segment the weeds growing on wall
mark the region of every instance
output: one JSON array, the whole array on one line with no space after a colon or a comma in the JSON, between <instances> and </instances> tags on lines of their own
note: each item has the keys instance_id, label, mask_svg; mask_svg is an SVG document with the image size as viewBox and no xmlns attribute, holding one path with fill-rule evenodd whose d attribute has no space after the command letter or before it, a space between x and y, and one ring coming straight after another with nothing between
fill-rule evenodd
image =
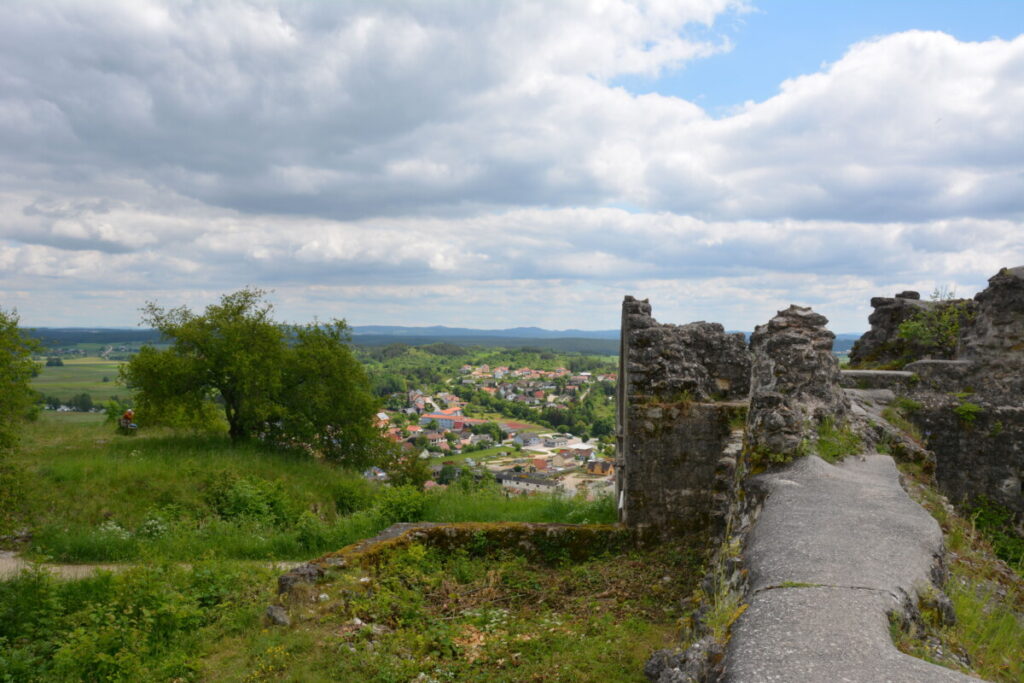
<instances>
[{"instance_id":1,"label":"weeds growing on wall","mask_svg":"<svg viewBox=\"0 0 1024 683\"><path fill-rule=\"evenodd\" d=\"M922 309L898 327L897 337L906 344L916 357L928 355L938 358L954 358L962 328L973 320L974 314L969 301L957 301L955 291L935 289L930 298L939 305Z\"/></svg>"},{"instance_id":2,"label":"weeds growing on wall","mask_svg":"<svg viewBox=\"0 0 1024 683\"><path fill-rule=\"evenodd\" d=\"M835 463L847 456L859 453L862 449L861 439L846 425L837 427L831 419L826 419L819 424L817 430L817 439L814 445L814 452L824 460L831 463Z\"/></svg>"},{"instance_id":3,"label":"weeds growing on wall","mask_svg":"<svg viewBox=\"0 0 1024 683\"><path fill-rule=\"evenodd\" d=\"M970 518L977 530L987 538L997 556L1024 576L1024 539L1016 532L1012 511L983 495L975 500L970 510Z\"/></svg>"},{"instance_id":4,"label":"weeds growing on wall","mask_svg":"<svg viewBox=\"0 0 1024 683\"><path fill-rule=\"evenodd\" d=\"M949 579L943 588L955 607L956 624L942 625L935 614L926 609L922 611L923 623L902 628L894 624L892 631L896 645L903 651L944 666L961 670L986 680L1015 683L1024 679L1024 567L1019 562L1013 569L996 557L994 547L976 522L981 518L983 525L989 524L989 513L973 515L973 520L962 517L933 489L919 480L916 469L908 465L900 465L910 484L909 492L938 520L945 534Z\"/></svg>"},{"instance_id":5,"label":"weeds growing on wall","mask_svg":"<svg viewBox=\"0 0 1024 683\"><path fill-rule=\"evenodd\" d=\"M984 412L983 408L979 405L968 401L963 401L953 409L958 418L962 426L969 428L973 426L978 416Z\"/></svg>"}]
</instances>

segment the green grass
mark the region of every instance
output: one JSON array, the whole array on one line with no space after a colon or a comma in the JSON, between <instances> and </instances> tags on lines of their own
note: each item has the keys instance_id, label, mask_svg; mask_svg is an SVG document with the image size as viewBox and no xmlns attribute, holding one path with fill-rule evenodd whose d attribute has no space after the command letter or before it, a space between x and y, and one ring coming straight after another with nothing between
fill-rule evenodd
<instances>
[{"instance_id":1,"label":"green grass","mask_svg":"<svg viewBox=\"0 0 1024 683\"><path fill-rule=\"evenodd\" d=\"M379 508L380 486L366 482L358 474L328 463L251 445L234 446L224 437L198 437L144 429L135 437L120 436L96 414L46 413L30 427L13 461L24 473L26 508L17 517L27 519L34 535L27 551L35 557L62 562L118 562L157 558L183 562L203 557L238 559L307 559L371 536L395 521L463 521L612 522L615 516L609 500L590 501L543 496L507 498L496 484L469 487L455 486L443 492L416 494L415 515L399 518Z\"/></svg>"},{"instance_id":2,"label":"green grass","mask_svg":"<svg viewBox=\"0 0 1024 683\"><path fill-rule=\"evenodd\" d=\"M275 597L276 572L259 565L222 558L305 559L370 536L395 521L611 522L615 516L611 498L590 501L543 496L508 497L493 483L460 482L439 493L371 486L354 474L330 465L249 446L231 447L226 440L145 430L135 437L119 437L97 415L47 414L30 426L15 457L25 476L37 557L82 561L134 560L140 564L118 573L101 572L86 580L58 581L40 569L0 583L0 681L101 680L189 681L194 680L410 680L421 671L448 680L642 680L642 664L653 650L675 642L683 599L690 593L698 573L691 554L666 547L633 555L604 556L573 565L564 553L548 558L555 564L532 564L515 551L438 552L414 545L373 570L351 569L291 603L293 628L269 628L262 614ZM379 629L353 626L355 615ZM370 584L359 581L370 570Z\"/></svg>"},{"instance_id":3,"label":"green grass","mask_svg":"<svg viewBox=\"0 0 1024 683\"><path fill-rule=\"evenodd\" d=\"M817 439L814 445L815 452L824 460L834 464L849 455L854 455L862 451L863 446L859 437L848 426L838 427L830 420L825 420L818 426Z\"/></svg>"},{"instance_id":4,"label":"green grass","mask_svg":"<svg viewBox=\"0 0 1024 683\"><path fill-rule=\"evenodd\" d=\"M931 610L923 609L923 624L913 626L909 631L893 628L894 641L902 651L947 667L958 669L987 680L1014 683L1024 680L1024 581L1021 574L1024 566L1009 567L998 559L990 542L971 521L950 510L935 490L919 480L920 476L914 469L900 466L910 481L910 492L936 519L943 528L948 553L947 560L950 577L944 589L953 604L957 619L955 625L942 625ZM970 669L964 665L964 661L970 661Z\"/></svg>"},{"instance_id":5,"label":"green grass","mask_svg":"<svg viewBox=\"0 0 1024 683\"><path fill-rule=\"evenodd\" d=\"M256 630L220 644L202 664L203 677L216 680L241 681L283 678L299 681L411 681L422 673L431 680L490 681L643 681L642 666L653 650L673 645L682 611L679 602L692 591L697 573L686 555L667 548L641 553L600 557L577 564L531 564L516 553L502 552L482 557L462 551L442 553L416 544L392 555L383 566L370 570L358 568L333 572L323 582L286 600L293 626Z\"/></svg>"},{"instance_id":6,"label":"green grass","mask_svg":"<svg viewBox=\"0 0 1024 683\"><path fill-rule=\"evenodd\" d=\"M59 680L198 681L410 681L423 672L437 680L488 680L643 681L642 666L653 650L675 644L683 602L699 577L690 555L670 547L621 555L600 556L580 563L530 563L516 553L471 554L461 550L443 553L415 545L391 555L378 568L334 571L320 585L297 590L286 603L293 623L291 627L270 627L263 616L266 606L277 601L274 571L238 563L205 560L186 567L165 564L132 569L118 574L102 572L87 580L57 581L41 570L26 572L14 580L0 583L0 680L26 682Z\"/></svg>"},{"instance_id":7,"label":"green grass","mask_svg":"<svg viewBox=\"0 0 1024 683\"><path fill-rule=\"evenodd\" d=\"M122 398L128 398L132 392L117 382L119 361L108 361L98 358L64 360L64 366L41 367L40 374L31 381L31 387L45 396L53 396L63 400L68 400L73 396L83 393L89 394L95 403L105 401L116 395ZM103 382L105 376L109 381Z\"/></svg>"},{"instance_id":8,"label":"green grass","mask_svg":"<svg viewBox=\"0 0 1024 683\"><path fill-rule=\"evenodd\" d=\"M257 628L262 609L273 597L274 571L242 564L206 561L187 568L165 565L139 567L119 574L103 572L83 581L57 581L44 571L27 571L12 581L0 582L0 680L31 683L37 681L188 681L197 679L202 654L212 641Z\"/></svg>"}]
</instances>

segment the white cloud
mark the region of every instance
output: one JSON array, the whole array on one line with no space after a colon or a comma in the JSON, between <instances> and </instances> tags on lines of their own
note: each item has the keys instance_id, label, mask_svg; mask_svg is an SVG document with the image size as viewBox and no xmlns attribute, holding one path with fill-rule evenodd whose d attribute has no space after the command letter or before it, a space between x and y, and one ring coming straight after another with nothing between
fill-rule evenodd
<instances>
[{"instance_id":1,"label":"white cloud","mask_svg":"<svg viewBox=\"0 0 1024 683\"><path fill-rule=\"evenodd\" d=\"M661 73L730 47L712 28L716 20L746 8L735 0L282 3L229 1L80 3L69 1L5 3L0 10L0 288L36 294L21 306L25 320L77 315L59 297L92 297L80 315L133 323L125 298L177 292L189 302L245 284L273 286L297 314L329 314L311 305L331 303L357 322L614 326L622 293L680 298L670 311L750 327L793 299L837 307L842 330L863 327L868 297L904 287L954 283L971 292L1001 266L1024 262L1020 225L1024 208L1024 37L967 44L942 33L906 32L859 43L833 65L783 82L778 95L715 120L694 103L657 94L635 95L611 84L618 75ZM708 27L700 40L684 37L693 23Z\"/></svg>"}]
</instances>

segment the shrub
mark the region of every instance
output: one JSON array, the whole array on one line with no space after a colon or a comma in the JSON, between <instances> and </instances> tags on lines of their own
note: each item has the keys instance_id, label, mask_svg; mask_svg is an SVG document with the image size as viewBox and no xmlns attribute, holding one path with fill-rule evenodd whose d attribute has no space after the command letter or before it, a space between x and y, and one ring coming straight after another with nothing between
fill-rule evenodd
<instances>
[{"instance_id":1,"label":"shrub","mask_svg":"<svg viewBox=\"0 0 1024 683\"><path fill-rule=\"evenodd\" d=\"M295 517L289 509L291 505L281 483L239 476L231 472L223 472L213 478L207 494L208 502L221 518L227 520L249 520L265 522L281 525Z\"/></svg>"},{"instance_id":2,"label":"shrub","mask_svg":"<svg viewBox=\"0 0 1024 683\"><path fill-rule=\"evenodd\" d=\"M376 486L362 477L353 476L340 480L334 485L333 498L337 515L346 515L361 510L369 508L372 504L376 491Z\"/></svg>"},{"instance_id":3,"label":"shrub","mask_svg":"<svg viewBox=\"0 0 1024 683\"><path fill-rule=\"evenodd\" d=\"M426 507L427 497L423 492L411 486L399 486L386 489L379 495L374 508L377 515L385 525L389 525L401 522L415 522L421 520Z\"/></svg>"},{"instance_id":4,"label":"shrub","mask_svg":"<svg viewBox=\"0 0 1024 683\"><path fill-rule=\"evenodd\" d=\"M954 291L936 289L931 296L932 301L939 304L921 310L899 326L897 337L911 347L908 351L914 356L930 355L948 359L955 355L962 327L972 319L974 315L969 302L956 300Z\"/></svg>"}]
</instances>

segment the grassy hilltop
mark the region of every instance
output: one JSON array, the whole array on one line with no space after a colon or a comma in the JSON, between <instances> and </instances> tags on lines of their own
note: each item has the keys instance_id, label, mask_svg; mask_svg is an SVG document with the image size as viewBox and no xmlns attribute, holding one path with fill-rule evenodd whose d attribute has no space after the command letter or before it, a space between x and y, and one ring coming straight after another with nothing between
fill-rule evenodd
<instances>
[{"instance_id":1,"label":"grassy hilltop","mask_svg":"<svg viewBox=\"0 0 1024 683\"><path fill-rule=\"evenodd\" d=\"M479 557L449 556L413 549L373 571L374 595L324 609L313 622L290 629L267 629L262 612L276 597L272 561L308 559L372 535L395 521L483 521L610 522L615 515L610 501L545 497L507 498L492 484L464 484L436 494L379 486L335 465L252 446L231 446L226 438L196 437L153 430L135 437L119 437L100 414L46 413L29 428L13 459L25 495L17 521L33 531L30 542L12 546L37 559L55 562L130 562L130 569L79 581L59 581L40 569L0 583L0 680L407 680L421 673L447 671L459 681L485 674L500 681L552 670L576 671L575 680L641 680L642 663L652 648L668 645L677 634L678 602L692 589L697 573L689 556L662 553L595 557L582 563L532 564L516 553ZM646 589L668 573L675 578L655 594ZM357 657L337 658L338 649L358 649ZM607 642L629 641L629 648L609 648ZM377 631L353 627L357 618Z\"/></svg>"}]
</instances>

